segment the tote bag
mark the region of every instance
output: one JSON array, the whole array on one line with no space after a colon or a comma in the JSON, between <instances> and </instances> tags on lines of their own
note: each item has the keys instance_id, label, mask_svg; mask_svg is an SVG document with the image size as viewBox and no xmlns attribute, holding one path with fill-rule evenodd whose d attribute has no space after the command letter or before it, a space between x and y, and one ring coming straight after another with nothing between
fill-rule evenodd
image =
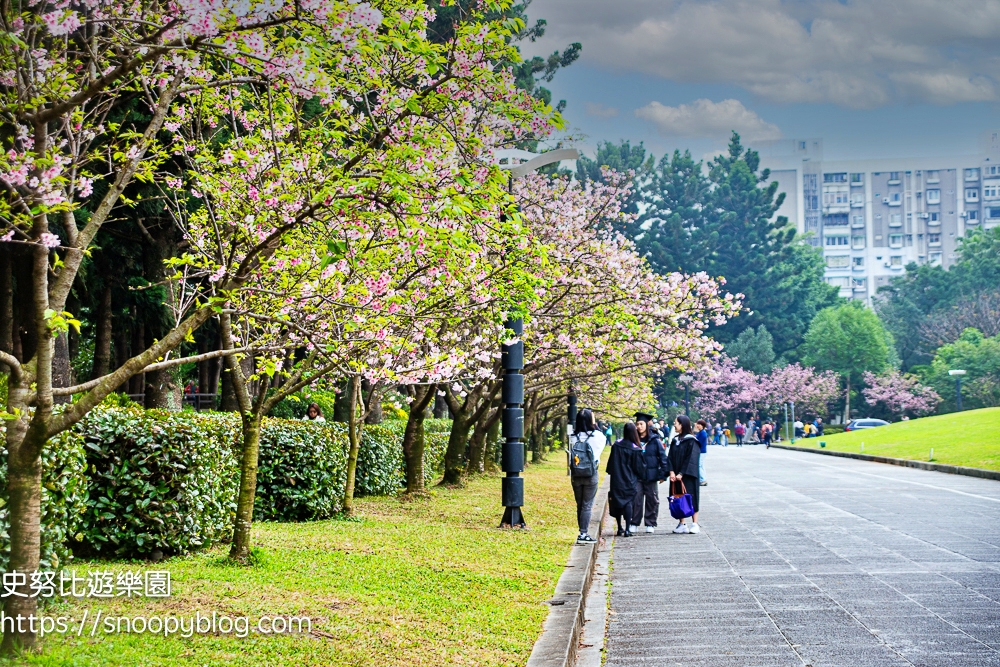
<instances>
[{"instance_id":1,"label":"tote bag","mask_svg":"<svg viewBox=\"0 0 1000 667\"><path fill-rule=\"evenodd\" d=\"M683 480L678 480L680 487L680 493L675 493L675 487L677 482L671 484L671 495L669 499L669 507L671 516L676 519L681 520L685 518L693 516L694 512L692 497L686 491Z\"/></svg>"}]
</instances>

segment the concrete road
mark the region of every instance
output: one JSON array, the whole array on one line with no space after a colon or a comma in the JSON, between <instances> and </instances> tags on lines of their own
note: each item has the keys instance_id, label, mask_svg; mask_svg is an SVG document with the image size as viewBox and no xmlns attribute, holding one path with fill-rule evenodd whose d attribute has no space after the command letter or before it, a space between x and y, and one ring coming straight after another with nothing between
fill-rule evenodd
<instances>
[{"instance_id":1,"label":"concrete road","mask_svg":"<svg viewBox=\"0 0 1000 667\"><path fill-rule=\"evenodd\" d=\"M666 501L667 485L661 485L660 525L656 534L616 539L612 553L611 598L606 646L608 667L657 666L848 667L916 666L969 667L1000 666L1000 482L757 446L738 448L710 447L705 462L709 485L702 488L701 535L674 535Z\"/></svg>"}]
</instances>

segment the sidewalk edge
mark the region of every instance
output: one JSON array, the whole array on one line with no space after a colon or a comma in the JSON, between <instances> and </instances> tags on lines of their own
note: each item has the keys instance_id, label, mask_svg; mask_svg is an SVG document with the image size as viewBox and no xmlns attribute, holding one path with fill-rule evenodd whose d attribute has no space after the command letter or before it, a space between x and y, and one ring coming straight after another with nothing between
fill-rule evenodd
<instances>
[{"instance_id":1,"label":"sidewalk edge","mask_svg":"<svg viewBox=\"0 0 1000 667\"><path fill-rule=\"evenodd\" d=\"M527 667L572 667L575 663L580 634L583 623L587 594L589 590L600 544L600 537L596 543L584 545L574 545L563 572L558 581L554 595L548 602L551 606L541 634L536 642L527 663ZM605 474L594 501L589 531L591 535L600 536L602 523L608 511L608 493L610 476Z\"/></svg>"},{"instance_id":2,"label":"sidewalk edge","mask_svg":"<svg viewBox=\"0 0 1000 667\"><path fill-rule=\"evenodd\" d=\"M975 477L1000 481L1000 471L995 471L977 468L950 465L870 455L823 449L816 449L774 444L772 443L771 447L782 449L841 457L900 466Z\"/></svg>"}]
</instances>

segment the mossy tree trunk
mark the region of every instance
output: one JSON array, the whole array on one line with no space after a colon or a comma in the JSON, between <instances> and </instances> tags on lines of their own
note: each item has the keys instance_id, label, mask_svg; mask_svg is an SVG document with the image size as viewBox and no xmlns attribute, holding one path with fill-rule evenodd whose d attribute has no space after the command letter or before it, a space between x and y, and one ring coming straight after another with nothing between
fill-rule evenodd
<instances>
[{"instance_id":1,"label":"mossy tree trunk","mask_svg":"<svg viewBox=\"0 0 1000 667\"><path fill-rule=\"evenodd\" d=\"M406 484L406 493L411 494L419 494L425 491L423 459L425 448L425 441L424 424L427 408L438 392L436 385L417 385L411 388L412 400L402 443L405 464Z\"/></svg>"}]
</instances>

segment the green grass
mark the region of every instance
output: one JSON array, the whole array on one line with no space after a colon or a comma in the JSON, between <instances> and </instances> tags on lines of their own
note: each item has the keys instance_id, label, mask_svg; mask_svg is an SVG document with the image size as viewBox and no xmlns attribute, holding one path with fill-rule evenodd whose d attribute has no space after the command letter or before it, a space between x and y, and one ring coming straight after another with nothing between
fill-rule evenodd
<instances>
[{"instance_id":1,"label":"green grass","mask_svg":"<svg viewBox=\"0 0 1000 667\"><path fill-rule=\"evenodd\" d=\"M954 465L996 470L1000 470L1000 408L986 408L898 422L887 426L814 438L796 440L796 446L819 447L819 441L825 441L829 449L859 453L863 442L865 454L905 459L927 461L933 447L935 462Z\"/></svg>"},{"instance_id":2,"label":"green grass","mask_svg":"<svg viewBox=\"0 0 1000 667\"><path fill-rule=\"evenodd\" d=\"M46 613L80 617L84 612L123 615L218 613L250 616L252 625L262 615L304 615L313 618L312 635L235 637L211 635L188 638L117 634L80 637L51 635L43 640L40 652L21 664L56 666L141 665L145 666L284 665L524 665L550 608L540 603L551 597L575 536L575 507L562 456L553 453L551 462L531 466L525 474L527 531L500 531L500 478L475 478L464 489L438 489L426 499L375 498L359 499L357 513L361 520L290 524L262 523L255 529L256 565L239 567L226 561L224 547L161 563L75 562L78 570L170 570L175 594L162 602L113 600L60 604Z\"/></svg>"}]
</instances>

